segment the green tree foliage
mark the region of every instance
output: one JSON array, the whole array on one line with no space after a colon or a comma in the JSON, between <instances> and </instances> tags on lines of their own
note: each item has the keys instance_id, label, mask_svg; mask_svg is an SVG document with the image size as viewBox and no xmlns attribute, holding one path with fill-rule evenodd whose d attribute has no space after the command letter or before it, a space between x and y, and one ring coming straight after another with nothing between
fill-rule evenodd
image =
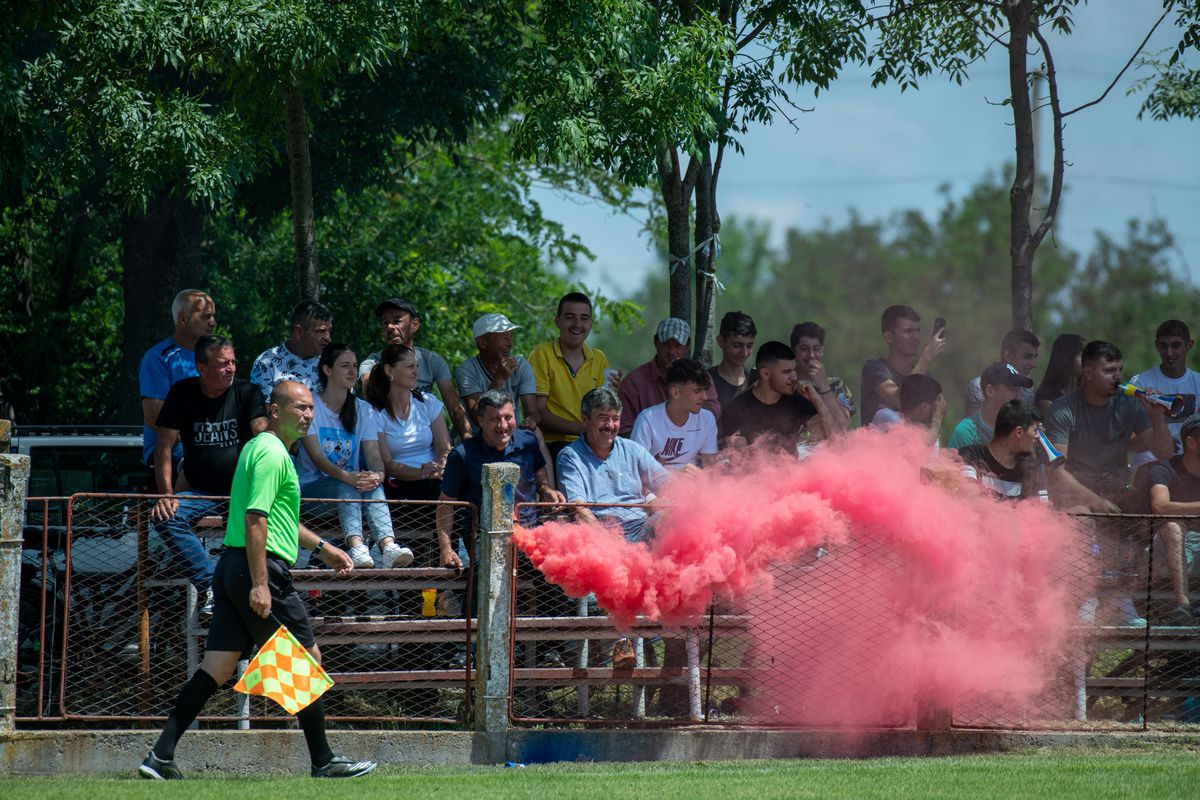
<instances>
[{"instance_id":1,"label":"green tree foliage","mask_svg":"<svg viewBox=\"0 0 1200 800\"><path fill-rule=\"evenodd\" d=\"M759 343L774 338L788 343L793 324L813 320L827 329L826 362L830 374L845 378L857 394L862 362L887 353L879 328L880 312L890 304L912 305L922 316L927 334L935 316L948 318L948 346L931 371L945 386L953 423L961 416L964 384L999 356L999 341L1010 325L1008 300L1008 177L995 174L975 185L960 198L946 194L942 208L932 220L913 210L897 212L885 220L865 220L855 215L843 226L826 225L814 230L788 229L777 246L767 225L751 220L727 220L722 239L721 271L727 290L718 296L718 315L740 309L756 319ZM1083 260L1073 248L1060 242L1039 251L1035 330L1043 341L1043 366L1054 337L1069 330L1091 338L1109 337L1125 350L1130 373L1156 363L1152 335L1160 321L1174 316L1186 320L1200 298L1200 289L1173 267L1173 241L1161 221L1144 225L1132 222L1123 242L1099 234L1093 251ZM634 299L645 306L647 325L622 334L601 336L600 343L614 362L626 370L651 358L652 327L667 309L665 277L654 273Z\"/></svg>"},{"instance_id":2,"label":"green tree foliage","mask_svg":"<svg viewBox=\"0 0 1200 800\"><path fill-rule=\"evenodd\" d=\"M1178 262L1174 237L1161 220L1142 221L1130 220L1122 241L1098 231L1093 248L1073 277L1067 292L1058 299L1059 329L1077 331L1087 337L1107 340L1117 344L1123 352L1128 377L1159 362L1154 345L1154 333L1159 323L1168 319L1180 319L1187 323L1195 335L1199 333L1194 310L1200 306L1200 290ZM1193 352L1193 367L1200 367L1200 353Z\"/></svg>"},{"instance_id":3,"label":"green tree foliage","mask_svg":"<svg viewBox=\"0 0 1200 800\"><path fill-rule=\"evenodd\" d=\"M726 147L740 148L737 138L752 123L768 124L780 114L791 122L789 87L827 88L846 60L865 56L861 3L822 0L738 2L724 0L657 2L642 0L588 0L566 4L539 4L532 11L536 45L517 76L529 108L515 138L518 152L531 157L599 167L635 184L652 185L661 192L667 223L665 262L669 272L671 314L695 322L695 353L704 357L711 342L714 239L721 229L717 188Z\"/></svg>"},{"instance_id":4,"label":"green tree foliage","mask_svg":"<svg viewBox=\"0 0 1200 800\"><path fill-rule=\"evenodd\" d=\"M481 314L498 310L520 325L517 350L526 352L553 332L553 310L559 296L575 284L547 269L548 262L570 264L587 254L582 245L545 216L528 195L535 177L510 158L505 131L493 127L461 150L437 145L424 146L415 157L405 158L408 142L398 141L391 177L384 186L336 196L330 210L317 221L325 249L321 300L335 311L334 336L354 347L361 358L381 345L374 309L379 300L393 296L413 301L423 318L418 342L441 353L453 365L476 352L470 325ZM290 276L290 222L285 211L267 229L248 228L232 218L223 219L224 245L211 269L215 296L233 308L219 317L235 333L243 359L285 338L287 313L296 300ZM607 303L601 296L599 309L621 317L628 314L627 304Z\"/></svg>"},{"instance_id":5,"label":"green tree foliage","mask_svg":"<svg viewBox=\"0 0 1200 800\"><path fill-rule=\"evenodd\" d=\"M1152 58L1143 60L1143 66L1151 69L1152 75L1141 79L1130 89L1130 93L1149 89L1138 117L1148 114L1155 120L1163 121L1174 118L1195 119L1200 118L1200 69L1194 65L1200 51L1200 4L1192 0L1164 0L1164 7L1178 12L1174 22L1181 32L1180 41L1162 58Z\"/></svg>"},{"instance_id":6,"label":"green tree foliage","mask_svg":"<svg viewBox=\"0 0 1200 800\"><path fill-rule=\"evenodd\" d=\"M323 300L335 313L335 337L352 345L362 358L381 344L373 307L383 298L401 296L415 302L425 322L417 341L440 352L454 365L475 351L469 327L478 314L502 310L522 326L517 344L524 352L551 334L554 304L564 291L584 286L548 268L553 261L570 264L587 254L581 244L544 215L528 193L535 180L558 180L532 173L511 159L504 130L494 126L477 131L463 147L396 141L387 158L387 181L360 191L336 193L317 225L326 244L323 272ZM94 422L116 420L123 315L118 230L97 224L81 242L80 266L67 289L62 264L69 243L59 241L52 231L37 228L27 250L48 261L54 272L40 281L22 278L17 259L0 262L0 282L22 279L32 294L7 294L0 308L0 337L14 345L0 348L0 372L8 384L0 387L24 422ZM203 253L204 275L200 283L217 299L219 330L235 338L243 378L258 352L287 338L287 316L296 299L288 211L279 211L264 222L233 208L213 217ZM598 298L598 309L607 321L621 321L633 314L630 304ZM166 306L151 309L163 336L171 329ZM0 228L3 242L9 242L8 229Z\"/></svg>"}]
</instances>

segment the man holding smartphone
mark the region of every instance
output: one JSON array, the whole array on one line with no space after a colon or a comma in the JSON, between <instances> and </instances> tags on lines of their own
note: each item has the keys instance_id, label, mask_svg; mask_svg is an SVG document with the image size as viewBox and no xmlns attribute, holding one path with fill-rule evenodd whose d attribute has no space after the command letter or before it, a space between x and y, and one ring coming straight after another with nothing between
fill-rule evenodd
<instances>
[{"instance_id":1,"label":"man holding smartphone","mask_svg":"<svg viewBox=\"0 0 1200 800\"><path fill-rule=\"evenodd\" d=\"M887 308L881 316L881 331L889 349L886 358L868 360L862 368L861 383L862 421L867 425L881 406L900 411L899 388L908 374L926 374L946 343L945 333L946 321L940 318L935 321L933 336L921 347L921 317L913 308L903 305L895 305Z\"/></svg>"}]
</instances>

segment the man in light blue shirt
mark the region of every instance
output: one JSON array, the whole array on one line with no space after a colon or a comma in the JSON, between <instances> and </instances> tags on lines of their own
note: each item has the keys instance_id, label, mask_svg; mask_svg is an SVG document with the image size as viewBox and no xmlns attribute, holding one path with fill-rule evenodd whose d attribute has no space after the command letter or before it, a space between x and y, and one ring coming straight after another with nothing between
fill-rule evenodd
<instances>
[{"instance_id":1,"label":"man in light blue shirt","mask_svg":"<svg viewBox=\"0 0 1200 800\"><path fill-rule=\"evenodd\" d=\"M622 405L616 393L608 386L591 389L583 398L580 408L585 434L562 449L557 459L559 483L568 502L606 504L650 504L655 498L654 492L662 488L669 474L643 446L619 436ZM585 521L620 525L628 542L644 541L650 537L648 512L645 507L613 507L609 508L578 508L578 516Z\"/></svg>"},{"instance_id":2,"label":"man in light blue shirt","mask_svg":"<svg viewBox=\"0 0 1200 800\"><path fill-rule=\"evenodd\" d=\"M143 356L139 370L139 387L144 420L143 443L143 462L152 468L157 439L156 421L171 387L179 381L198 375L193 349L200 336L212 334L216 325L214 301L207 293L196 289L184 289L175 296L171 310L174 326L172 335L152 346ZM178 444L172 454L176 466L182 457L182 446Z\"/></svg>"}]
</instances>

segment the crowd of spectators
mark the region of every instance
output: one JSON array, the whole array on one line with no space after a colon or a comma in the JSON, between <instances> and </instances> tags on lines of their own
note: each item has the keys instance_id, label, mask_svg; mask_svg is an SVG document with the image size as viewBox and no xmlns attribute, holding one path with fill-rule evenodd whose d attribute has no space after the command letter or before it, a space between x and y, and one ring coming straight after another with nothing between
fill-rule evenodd
<instances>
[{"instance_id":1,"label":"crowd of spectators","mask_svg":"<svg viewBox=\"0 0 1200 800\"><path fill-rule=\"evenodd\" d=\"M195 497L226 494L236 454L264 425L263 401L280 380L298 381L314 394L314 420L296 455L304 496L359 501L338 507L342 532L356 566L412 564L415 553L398 539L382 499L482 501L482 465L502 461L520 466L516 502L589 503L575 515L619 527L630 540L645 540L653 527L653 509L664 484L703 469L726 469L734 454L804 455L857 425L886 431L897 425L917 426L931 448L941 447L947 395L933 373L948 343L945 321L938 319L926 336L921 315L910 306L890 305L880 316L886 354L863 363L857 392L826 370L827 329L812 320L794 325L788 341L758 341L758 330L750 314L732 310L719 321L717 364L699 362L689 322L671 317L657 322L646 361L624 374L588 342L594 311L586 294L563 295L553 318L559 334L522 356L513 345L517 327L504 313L483 313L471 327L477 353L452 370L443 357L415 343L422 322L417 307L403 299L385 299L375 308L384 347L361 361L333 336L334 315L318 302L300 302L291 313L288 338L255 358L248 382L237 380L233 341L214 334L217 306L205 292L185 289L172 304L173 333L146 352L141 368L146 462L164 499L155 507L171 548L200 588L211 577L189 524L208 507ZM1032 331L1012 329L999 340L999 357L960 389L964 412L945 440L966 479L1004 500L1050 502L1060 509L1093 512L1200 513L1200 375L1186 366L1193 341L1186 323L1167 319L1154 335L1160 361L1127 381L1119 346L1073 334L1058 335L1035 392L1041 341ZM1191 618L1185 547L1195 535L1175 521L1161 523L1155 532L1167 546L1177 622ZM438 509L436 563L461 567L474 549L458 514ZM1135 546L1104 524L1094 526L1103 569L1119 575Z\"/></svg>"}]
</instances>

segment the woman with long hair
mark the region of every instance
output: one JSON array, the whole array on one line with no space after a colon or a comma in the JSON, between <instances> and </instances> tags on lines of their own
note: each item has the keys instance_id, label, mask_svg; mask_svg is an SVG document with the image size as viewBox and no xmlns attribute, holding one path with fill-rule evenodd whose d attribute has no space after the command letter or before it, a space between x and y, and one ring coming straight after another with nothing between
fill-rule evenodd
<instances>
[{"instance_id":1,"label":"woman with long hair","mask_svg":"<svg viewBox=\"0 0 1200 800\"><path fill-rule=\"evenodd\" d=\"M365 395L376 411L379 422L378 448L387 479L384 490L388 500L437 500L440 495L440 483L450 446L450 436L443 412L444 406L440 400L417 389L419 369L415 351L404 345L394 344L384 348L367 381ZM416 516L432 529L433 511L433 506L416 509Z\"/></svg>"},{"instance_id":2,"label":"woman with long hair","mask_svg":"<svg viewBox=\"0 0 1200 800\"><path fill-rule=\"evenodd\" d=\"M347 345L337 342L325 346L318 363L318 392L314 394L313 420L308 434L303 438L298 470L302 496L346 500L384 500L384 473L378 445L378 417L369 404L353 395L352 389L357 379L357 358ZM362 512L365 504L369 523L384 566L405 567L414 559L411 550L396 544L388 506L382 502L338 502L339 518L349 554L356 567L373 567L374 562L363 536ZM369 469L359 470L364 461Z\"/></svg>"},{"instance_id":3,"label":"woman with long hair","mask_svg":"<svg viewBox=\"0 0 1200 800\"><path fill-rule=\"evenodd\" d=\"M1035 401L1039 411L1045 417L1053 401L1075 390L1078 386L1082 370L1080 357L1087 340L1081 335L1070 333L1059 334L1054 341L1046 369L1041 382L1035 394Z\"/></svg>"}]
</instances>

